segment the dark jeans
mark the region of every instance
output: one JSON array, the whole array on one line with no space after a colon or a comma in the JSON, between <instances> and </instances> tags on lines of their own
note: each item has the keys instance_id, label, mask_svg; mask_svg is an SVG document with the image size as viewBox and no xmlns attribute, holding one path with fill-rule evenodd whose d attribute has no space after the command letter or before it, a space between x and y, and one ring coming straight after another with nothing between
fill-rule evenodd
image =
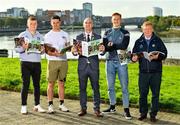
<instances>
[{"instance_id":1,"label":"dark jeans","mask_svg":"<svg viewBox=\"0 0 180 125\"><path fill-rule=\"evenodd\" d=\"M28 89L29 89L30 81L30 77L32 76L33 83L34 89L34 96L35 105L38 105L40 102L40 83L41 67L41 63L39 62L21 62L21 66L22 80L23 82L21 91L21 95L22 105L27 105Z\"/></svg>"},{"instance_id":2,"label":"dark jeans","mask_svg":"<svg viewBox=\"0 0 180 125\"><path fill-rule=\"evenodd\" d=\"M89 65L83 70L78 70L79 80L80 97L80 104L82 109L86 110L87 108L87 93L86 91L88 79L89 77L91 84L93 90L93 94L94 108L95 111L100 110L100 99L99 84L99 70L95 70L90 67L90 65Z\"/></svg>"},{"instance_id":3,"label":"dark jeans","mask_svg":"<svg viewBox=\"0 0 180 125\"><path fill-rule=\"evenodd\" d=\"M152 94L151 105L151 109L150 116L156 116L159 108L159 99L160 89L162 73L140 73L139 76L139 91L140 95L139 99L140 109L140 113L143 114L147 114L148 112L148 105L147 98L149 90L150 87Z\"/></svg>"}]
</instances>

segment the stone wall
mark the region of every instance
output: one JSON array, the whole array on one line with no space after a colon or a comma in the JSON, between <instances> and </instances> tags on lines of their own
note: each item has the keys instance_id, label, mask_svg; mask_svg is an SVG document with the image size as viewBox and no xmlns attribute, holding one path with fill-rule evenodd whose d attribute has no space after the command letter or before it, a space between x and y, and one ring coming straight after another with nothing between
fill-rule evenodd
<instances>
[{"instance_id":1,"label":"stone wall","mask_svg":"<svg viewBox=\"0 0 180 125\"><path fill-rule=\"evenodd\" d=\"M168 65L180 65L180 59L177 59L170 58L166 59L164 62L163 60L163 64Z\"/></svg>"}]
</instances>

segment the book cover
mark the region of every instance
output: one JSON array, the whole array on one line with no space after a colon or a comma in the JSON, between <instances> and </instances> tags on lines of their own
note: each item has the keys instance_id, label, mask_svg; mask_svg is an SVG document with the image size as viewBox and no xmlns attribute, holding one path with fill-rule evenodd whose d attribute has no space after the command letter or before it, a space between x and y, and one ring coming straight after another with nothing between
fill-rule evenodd
<instances>
[{"instance_id":1,"label":"book cover","mask_svg":"<svg viewBox=\"0 0 180 125\"><path fill-rule=\"evenodd\" d=\"M28 43L28 49L27 47L26 51L28 54L31 53L41 53L41 48L42 46L41 41L36 40L32 40L32 41Z\"/></svg>"},{"instance_id":2,"label":"book cover","mask_svg":"<svg viewBox=\"0 0 180 125\"><path fill-rule=\"evenodd\" d=\"M88 57L96 55L98 55L99 51L99 45L102 43L100 41L102 40L100 39L96 40L90 41L89 42L85 41L78 41L74 42L74 46L76 47L78 53L80 53L84 56Z\"/></svg>"},{"instance_id":3,"label":"book cover","mask_svg":"<svg viewBox=\"0 0 180 125\"><path fill-rule=\"evenodd\" d=\"M82 51L82 46L81 41L74 39L73 40L73 44L75 51L73 53L74 56L81 55Z\"/></svg>"},{"instance_id":4,"label":"book cover","mask_svg":"<svg viewBox=\"0 0 180 125\"><path fill-rule=\"evenodd\" d=\"M70 45L70 42L66 42L65 47L60 50L60 53L63 54L67 52L67 51L71 51L71 49L73 45Z\"/></svg>"},{"instance_id":5,"label":"book cover","mask_svg":"<svg viewBox=\"0 0 180 125\"><path fill-rule=\"evenodd\" d=\"M52 45L48 43L46 43L44 44L45 52L47 55L48 51L53 52L57 51L56 50L56 48L52 47Z\"/></svg>"},{"instance_id":6,"label":"book cover","mask_svg":"<svg viewBox=\"0 0 180 125\"><path fill-rule=\"evenodd\" d=\"M125 50L117 50L119 60L121 64L122 65L123 65L127 64L131 62L131 57L132 57L130 49L129 48Z\"/></svg>"},{"instance_id":7,"label":"book cover","mask_svg":"<svg viewBox=\"0 0 180 125\"><path fill-rule=\"evenodd\" d=\"M160 53L164 55L165 55L165 53L158 51L152 51L148 53L149 52L143 51L145 52L140 52L135 54L138 55L139 58L143 57L149 61L151 61L151 58L149 57L156 55Z\"/></svg>"},{"instance_id":8,"label":"book cover","mask_svg":"<svg viewBox=\"0 0 180 125\"><path fill-rule=\"evenodd\" d=\"M15 47L16 48L21 47L25 42L25 41L24 37L16 37L15 39L14 37Z\"/></svg>"}]
</instances>

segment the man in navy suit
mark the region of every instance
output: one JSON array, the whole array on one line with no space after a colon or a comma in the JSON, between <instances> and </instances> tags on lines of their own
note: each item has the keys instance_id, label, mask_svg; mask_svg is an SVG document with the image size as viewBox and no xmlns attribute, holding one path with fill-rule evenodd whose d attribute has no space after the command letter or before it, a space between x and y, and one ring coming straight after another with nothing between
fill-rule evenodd
<instances>
[{"instance_id":1,"label":"man in navy suit","mask_svg":"<svg viewBox=\"0 0 180 125\"><path fill-rule=\"evenodd\" d=\"M85 116L83 115L87 114L87 93L86 91L88 80L89 77L93 91L94 107L94 112L97 117L101 117L103 116L100 111L100 101L99 82L99 62L98 55L96 55L88 57L82 56L80 52L78 62L78 70L79 82L80 96L80 100L81 110L78 114L78 116ZM101 36L97 34L92 31L93 23L92 19L90 18L86 18L83 23L84 31L84 32L77 36L76 39L76 40L81 41L85 41L90 42L88 41L96 40L101 38ZM76 50L72 48L72 52L74 53L75 51Z\"/></svg>"}]
</instances>

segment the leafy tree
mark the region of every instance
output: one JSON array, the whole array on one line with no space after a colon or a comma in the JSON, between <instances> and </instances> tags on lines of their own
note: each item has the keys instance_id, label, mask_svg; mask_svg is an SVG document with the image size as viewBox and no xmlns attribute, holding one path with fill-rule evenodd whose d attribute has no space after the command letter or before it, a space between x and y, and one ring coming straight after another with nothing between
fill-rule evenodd
<instances>
[{"instance_id":1,"label":"leafy tree","mask_svg":"<svg viewBox=\"0 0 180 125\"><path fill-rule=\"evenodd\" d=\"M8 17L5 19L5 26L8 27L14 27L12 28L17 27L18 21L17 22L16 18Z\"/></svg>"},{"instance_id":2,"label":"leafy tree","mask_svg":"<svg viewBox=\"0 0 180 125\"><path fill-rule=\"evenodd\" d=\"M153 24L154 31L157 32L165 31L169 30L171 26L180 26L180 17L172 16L163 17L155 16L150 16L146 18L148 19L147 20L151 21Z\"/></svg>"},{"instance_id":3,"label":"leafy tree","mask_svg":"<svg viewBox=\"0 0 180 125\"><path fill-rule=\"evenodd\" d=\"M0 28L3 28L5 23L4 20L5 19L0 19Z\"/></svg>"},{"instance_id":4,"label":"leafy tree","mask_svg":"<svg viewBox=\"0 0 180 125\"><path fill-rule=\"evenodd\" d=\"M22 18L17 18L11 17L7 17L5 18L1 18L0 21L0 27L1 27L4 28L2 27L13 28L26 27L26 20L28 19Z\"/></svg>"},{"instance_id":5,"label":"leafy tree","mask_svg":"<svg viewBox=\"0 0 180 125\"><path fill-rule=\"evenodd\" d=\"M27 19L23 18L17 18L18 23L18 27L26 27L27 21Z\"/></svg>"}]
</instances>

